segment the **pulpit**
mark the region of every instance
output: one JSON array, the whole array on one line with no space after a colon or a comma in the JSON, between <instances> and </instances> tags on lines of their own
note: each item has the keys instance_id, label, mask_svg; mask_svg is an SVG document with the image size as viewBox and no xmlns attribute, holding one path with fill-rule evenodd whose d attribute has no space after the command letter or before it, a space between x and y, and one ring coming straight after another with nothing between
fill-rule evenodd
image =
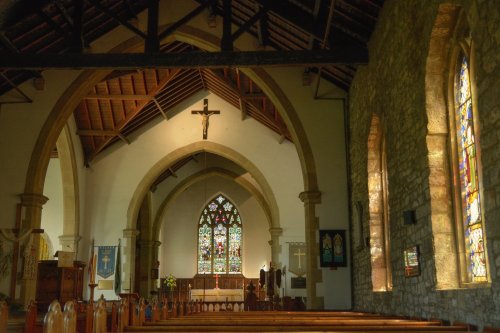
<instances>
[{"instance_id":1,"label":"pulpit","mask_svg":"<svg viewBox=\"0 0 500 333\"><path fill-rule=\"evenodd\" d=\"M46 260L38 262L37 284L36 299L38 311L42 312L46 312L50 303L57 298L60 304L64 304L69 300L82 300L83 294L83 280L85 263L78 261L73 261L73 267L58 267L58 260Z\"/></svg>"}]
</instances>

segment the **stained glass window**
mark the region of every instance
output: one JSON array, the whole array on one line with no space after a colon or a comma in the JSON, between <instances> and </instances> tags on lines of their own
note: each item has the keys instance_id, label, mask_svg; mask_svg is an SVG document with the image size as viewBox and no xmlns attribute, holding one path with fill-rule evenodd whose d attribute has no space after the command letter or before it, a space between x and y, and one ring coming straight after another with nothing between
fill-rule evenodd
<instances>
[{"instance_id":1,"label":"stained glass window","mask_svg":"<svg viewBox=\"0 0 500 333\"><path fill-rule=\"evenodd\" d=\"M469 280L471 282L482 282L487 281L486 254L485 255L484 236L481 209L481 202L478 175L478 169L476 139L474 130L473 107L471 94L470 67L466 56L462 53L458 58L455 85L455 115L457 139L457 149L459 173L461 189L462 211L466 253L466 258Z\"/></svg>"},{"instance_id":2,"label":"stained glass window","mask_svg":"<svg viewBox=\"0 0 500 333\"><path fill-rule=\"evenodd\" d=\"M241 254L242 240L242 227L241 218L236 207L227 198L222 195L218 195L212 199L204 209L199 220L198 233L198 274L242 274L242 258Z\"/></svg>"}]
</instances>

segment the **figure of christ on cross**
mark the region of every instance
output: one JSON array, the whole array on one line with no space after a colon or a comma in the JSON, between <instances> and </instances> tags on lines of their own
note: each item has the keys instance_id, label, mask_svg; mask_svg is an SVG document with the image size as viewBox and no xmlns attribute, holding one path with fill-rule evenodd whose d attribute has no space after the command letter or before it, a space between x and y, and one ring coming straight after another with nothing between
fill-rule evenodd
<instances>
[{"instance_id":1,"label":"figure of christ on cross","mask_svg":"<svg viewBox=\"0 0 500 333\"><path fill-rule=\"evenodd\" d=\"M220 110L208 110L208 99L204 99L203 104L203 110L194 110L193 109L192 114L198 114L202 116L203 136L203 140L207 140L208 135L209 117L212 115L216 114L220 114Z\"/></svg>"}]
</instances>

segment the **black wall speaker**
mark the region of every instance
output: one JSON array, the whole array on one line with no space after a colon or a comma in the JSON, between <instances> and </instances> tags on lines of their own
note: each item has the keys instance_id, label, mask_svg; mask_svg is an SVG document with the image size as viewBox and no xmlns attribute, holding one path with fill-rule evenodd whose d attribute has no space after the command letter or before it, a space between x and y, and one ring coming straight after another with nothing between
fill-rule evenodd
<instances>
[{"instance_id":1,"label":"black wall speaker","mask_svg":"<svg viewBox=\"0 0 500 333\"><path fill-rule=\"evenodd\" d=\"M415 210L409 210L403 212L404 222L405 225L412 225L416 223L416 215Z\"/></svg>"}]
</instances>

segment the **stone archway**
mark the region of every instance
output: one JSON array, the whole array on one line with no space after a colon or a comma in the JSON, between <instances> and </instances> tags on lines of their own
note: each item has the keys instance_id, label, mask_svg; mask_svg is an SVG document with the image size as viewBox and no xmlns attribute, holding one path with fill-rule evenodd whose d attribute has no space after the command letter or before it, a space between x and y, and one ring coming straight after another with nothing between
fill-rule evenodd
<instances>
[{"instance_id":1,"label":"stone archway","mask_svg":"<svg viewBox=\"0 0 500 333\"><path fill-rule=\"evenodd\" d=\"M79 211L79 186L76 163L75 153L69 127L66 125L60 135L56 144L61 166L61 173L63 188L63 223L62 234L59 238L60 244L65 251L70 251L75 253L75 259L77 256L79 238L80 240L79 223L80 214Z\"/></svg>"},{"instance_id":2,"label":"stone archway","mask_svg":"<svg viewBox=\"0 0 500 333\"><path fill-rule=\"evenodd\" d=\"M295 109L282 90L264 70L256 68L247 68L241 70L258 84L264 92L273 102L288 128L295 144L301 165L304 184L304 191L299 195L305 206L305 217L306 239L310 253L315 253L317 225L314 206L320 202L314 158L304 129ZM112 70L86 70L71 84L57 102L47 118L38 136L28 168L25 186L25 194L31 194L43 193L44 182L51 151L67 121L81 100L91 88L109 74ZM220 39L215 36L201 30L185 25L168 39L173 40L182 40L209 51L219 49ZM308 301L308 308L318 308L323 307L316 298L316 282L321 281L321 276L318 272L316 260L309 260L307 285ZM142 40L134 36L116 47L110 51L116 53L137 51L142 45ZM27 212L33 226L39 226L40 220L41 205L28 205ZM135 238L136 230L128 227L124 232L124 238ZM133 210L128 212L128 220L136 220L137 212ZM273 217L273 221L278 221L279 219ZM134 201L141 198L134 197Z\"/></svg>"},{"instance_id":3,"label":"stone archway","mask_svg":"<svg viewBox=\"0 0 500 333\"><path fill-rule=\"evenodd\" d=\"M213 167L198 172L188 177L175 186L164 199L160 205L155 215L151 231L147 235L148 239L142 242L147 246L140 251L144 251L144 257L149 258L146 263L141 262L141 266L144 271L141 274L141 289L148 295L156 282L152 277L150 273L153 266L158 260L159 256L159 251L161 243L159 238L166 211L176 199L180 195L191 186L197 183L214 176L221 177L232 181L240 186L253 196L263 211L269 226L270 237L275 245L271 247L271 253L272 261L277 263L279 254L279 236L272 232L282 228L272 228L272 215L270 205L257 187L240 175L226 169ZM143 281L144 277L148 280Z\"/></svg>"},{"instance_id":4,"label":"stone archway","mask_svg":"<svg viewBox=\"0 0 500 333\"><path fill-rule=\"evenodd\" d=\"M448 73L450 55L451 50L450 40L454 32L456 21L460 11L460 7L450 4L442 4L438 7L438 11L431 35L429 50L427 57L425 79L426 114L428 119L426 141L428 151L430 204L432 232L434 240L434 248L436 279L436 289L450 289L459 287L459 273L457 264L449 264L458 262L454 231L453 210L451 200L451 190L449 164L449 152L448 148L449 136L447 101Z\"/></svg>"}]
</instances>

